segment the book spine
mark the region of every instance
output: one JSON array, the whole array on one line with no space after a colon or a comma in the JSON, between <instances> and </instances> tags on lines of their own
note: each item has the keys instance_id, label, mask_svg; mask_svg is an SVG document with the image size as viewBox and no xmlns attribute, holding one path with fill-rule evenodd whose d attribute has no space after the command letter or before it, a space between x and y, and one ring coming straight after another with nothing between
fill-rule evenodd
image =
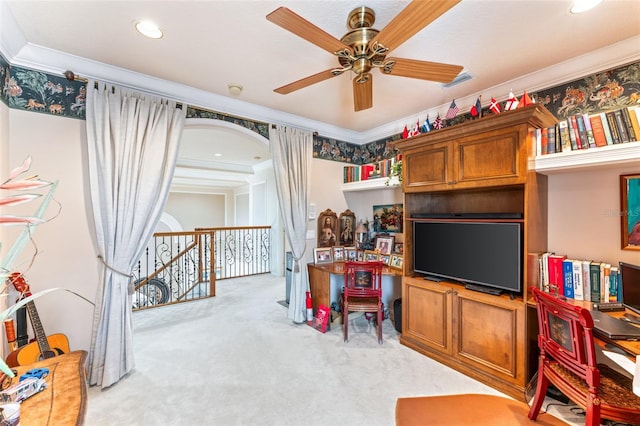
<instances>
[{"instance_id":1,"label":"book spine","mask_svg":"<svg viewBox=\"0 0 640 426\"><path fill-rule=\"evenodd\" d=\"M564 276L562 263L566 256L560 255L550 255L548 259L549 277L549 284L551 291L557 288L558 293L559 297L564 295Z\"/></svg>"},{"instance_id":2,"label":"book spine","mask_svg":"<svg viewBox=\"0 0 640 426\"><path fill-rule=\"evenodd\" d=\"M629 136L629 141L635 141L637 140L637 136L632 123L628 108L627 109L626 107L621 109L621 113L623 121L626 127L627 132Z\"/></svg>"},{"instance_id":3,"label":"book spine","mask_svg":"<svg viewBox=\"0 0 640 426\"><path fill-rule=\"evenodd\" d=\"M582 144L580 139L580 135L578 130L578 126L576 118L576 116L570 116L568 118L570 125L570 135L574 135L571 138L572 143L572 147L574 150L578 150L582 148Z\"/></svg>"},{"instance_id":4,"label":"book spine","mask_svg":"<svg viewBox=\"0 0 640 426\"><path fill-rule=\"evenodd\" d=\"M590 262L590 272L591 298L590 302L599 303L600 299L600 262Z\"/></svg>"},{"instance_id":5,"label":"book spine","mask_svg":"<svg viewBox=\"0 0 640 426\"><path fill-rule=\"evenodd\" d=\"M584 293L582 265L582 261L578 260L575 260L572 262L573 272L574 299L580 301L584 300Z\"/></svg>"},{"instance_id":6,"label":"book spine","mask_svg":"<svg viewBox=\"0 0 640 426\"><path fill-rule=\"evenodd\" d=\"M621 143L620 136L618 132L618 126L617 126L615 117L613 111L609 111L605 113L611 134L612 138L613 144L616 144Z\"/></svg>"},{"instance_id":7,"label":"book spine","mask_svg":"<svg viewBox=\"0 0 640 426\"><path fill-rule=\"evenodd\" d=\"M545 155L548 154L548 128L542 128L541 131L541 155Z\"/></svg>"},{"instance_id":8,"label":"book spine","mask_svg":"<svg viewBox=\"0 0 640 426\"><path fill-rule=\"evenodd\" d=\"M574 298L573 268L573 261L569 259L565 259L562 263L564 279L563 278L564 284L564 296L567 298Z\"/></svg>"},{"instance_id":9,"label":"book spine","mask_svg":"<svg viewBox=\"0 0 640 426\"><path fill-rule=\"evenodd\" d=\"M595 114L589 117L596 148L597 147L607 146L607 142L601 118L599 114Z\"/></svg>"},{"instance_id":10,"label":"book spine","mask_svg":"<svg viewBox=\"0 0 640 426\"><path fill-rule=\"evenodd\" d=\"M610 286L610 271L611 265L607 263L602 262L601 265L601 302L609 302Z\"/></svg>"},{"instance_id":11,"label":"book spine","mask_svg":"<svg viewBox=\"0 0 640 426\"><path fill-rule=\"evenodd\" d=\"M608 302L618 302L620 298L619 287L619 270L617 266L612 266L610 270L610 275L609 298Z\"/></svg>"},{"instance_id":12,"label":"book spine","mask_svg":"<svg viewBox=\"0 0 640 426\"><path fill-rule=\"evenodd\" d=\"M583 296L585 301L591 301L591 294L590 271L590 261L584 260L582 262L582 272Z\"/></svg>"},{"instance_id":13,"label":"book spine","mask_svg":"<svg viewBox=\"0 0 640 426\"><path fill-rule=\"evenodd\" d=\"M586 133L590 149L591 148L595 148L596 146L595 140L591 123L589 115L585 113L585 114L582 115L584 123Z\"/></svg>"},{"instance_id":14,"label":"book spine","mask_svg":"<svg viewBox=\"0 0 640 426\"><path fill-rule=\"evenodd\" d=\"M612 145L613 141L611 133L606 115L604 112L602 112L598 114L600 117L604 133L606 139L607 145Z\"/></svg>"},{"instance_id":15,"label":"book spine","mask_svg":"<svg viewBox=\"0 0 640 426\"><path fill-rule=\"evenodd\" d=\"M630 141L628 131L622 117L622 112L620 109L614 111L614 115L621 143L625 143Z\"/></svg>"},{"instance_id":16,"label":"book spine","mask_svg":"<svg viewBox=\"0 0 640 426\"><path fill-rule=\"evenodd\" d=\"M557 152L556 149L556 131L555 126L552 126L547 129L548 135L547 154L551 154Z\"/></svg>"},{"instance_id":17,"label":"book spine","mask_svg":"<svg viewBox=\"0 0 640 426\"><path fill-rule=\"evenodd\" d=\"M551 253L547 252L542 255L541 260L541 267L542 271L541 276L541 289L545 292L550 292L549 279L548 259Z\"/></svg>"},{"instance_id":18,"label":"book spine","mask_svg":"<svg viewBox=\"0 0 640 426\"><path fill-rule=\"evenodd\" d=\"M569 133L568 124L566 120L561 120L558 124L559 133L562 147L562 152L567 152L572 150L571 141Z\"/></svg>"},{"instance_id":19,"label":"book spine","mask_svg":"<svg viewBox=\"0 0 640 426\"><path fill-rule=\"evenodd\" d=\"M580 115L575 115L577 124L580 141L581 145L580 146L581 149L585 149L589 148L589 141L586 130L583 116L579 114Z\"/></svg>"}]
</instances>

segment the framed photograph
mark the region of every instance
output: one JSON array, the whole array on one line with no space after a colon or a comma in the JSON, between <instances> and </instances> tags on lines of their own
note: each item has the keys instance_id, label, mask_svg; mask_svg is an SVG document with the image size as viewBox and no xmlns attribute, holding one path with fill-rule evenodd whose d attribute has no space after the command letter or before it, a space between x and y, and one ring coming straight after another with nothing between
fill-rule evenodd
<instances>
[{"instance_id":1,"label":"framed photograph","mask_svg":"<svg viewBox=\"0 0 640 426\"><path fill-rule=\"evenodd\" d=\"M331 246L332 252L333 263L334 262L344 262L346 257L345 250L346 249L342 246L333 246L332 248Z\"/></svg>"},{"instance_id":2,"label":"framed photograph","mask_svg":"<svg viewBox=\"0 0 640 426\"><path fill-rule=\"evenodd\" d=\"M640 250L640 174L620 175L621 209L621 238L623 250Z\"/></svg>"},{"instance_id":3,"label":"framed photograph","mask_svg":"<svg viewBox=\"0 0 640 426\"><path fill-rule=\"evenodd\" d=\"M365 250L364 253L363 261L368 262L373 262L378 261L380 260L380 256L378 252L371 250Z\"/></svg>"},{"instance_id":4,"label":"framed photograph","mask_svg":"<svg viewBox=\"0 0 640 426\"><path fill-rule=\"evenodd\" d=\"M319 214L318 218L317 243L317 247L332 247L338 245L338 219L336 213L329 209L328 209Z\"/></svg>"},{"instance_id":5,"label":"framed photograph","mask_svg":"<svg viewBox=\"0 0 640 426\"><path fill-rule=\"evenodd\" d=\"M355 286L358 287L371 287L372 285L372 272L370 271L355 271Z\"/></svg>"},{"instance_id":6,"label":"framed photograph","mask_svg":"<svg viewBox=\"0 0 640 426\"><path fill-rule=\"evenodd\" d=\"M389 265L391 255L385 255L381 254L380 257L380 259L384 265Z\"/></svg>"},{"instance_id":7,"label":"framed photograph","mask_svg":"<svg viewBox=\"0 0 640 426\"><path fill-rule=\"evenodd\" d=\"M394 269L401 270L403 269L403 256L395 254L391 254L390 260L389 267Z\"/></svg>"},{"instance_id":8,"label":"framed photograph","mask_svg":"<svg viewBox=\"0 0 640 426\"><path fill-rule=\"evenodd\" d=\"M403 255L404 249L404 244L402 243L397 243L397 241L394 245L394 253L398 254Z\"/></svg>"},{"instance_id":9,"label":"framed photograph","mask_svg":"<svg viewBox=\"0 0 640 426\"><path fill-rule=\"evenodd\" d=\"M345 247L345 260L348 261L357 261L357 251L356 247Z\"/></svg>"},{"instance_id":10,"label":"framed photograph","mask_svg":"<svg viewBox=\"0 0 640 426\"><path fill-rule=\"evenodd\" d=\"M363 260L364 262L364 250L360 249L357 249L356 252L356 261L362 262Z\"/></svg>"},{"instance_id":11,"label":"framed photograph","mask_svg":"<svg viewBox=\"0 0 640 426\"><path fill-rule=\"evenodd\" d=\"M394 243L395 237L388 235L380 235L375 237L375 250L379 252L384 255L390 255L394 247Z\"/></svg>"},{"instance_id":12,"label":"framed photograph","mask_svg":"<svg viewBox=\"0 0 640 426\"><path fill-rule=\"evenodd\" d=\"M403 204L390 204L388 205L383 205L373 206L373 232L388 232L401 233L403 229Z\"/></svg>"},{"instance_id":13,"label":"framed photograph","mask_svg":"<svg viewBox=\"0 0 640 426\"><path fill-rule=\"evenodd\" d=\"M356 219L355 215L351 210L347 209L339 215L339 245L346 246L355 246L355 237Z\"/></svg>"},{"instance_id":14,"label":"framed photograph","mask_svg":"<svg viewBox=\"0 0 640 426\"><path fill-rule=\"evenodd\" d=\"M319 264L333 263L332 254L331 247L327 247L329 248L314 248L314 263Z\"/></svg>"}]
</instances>

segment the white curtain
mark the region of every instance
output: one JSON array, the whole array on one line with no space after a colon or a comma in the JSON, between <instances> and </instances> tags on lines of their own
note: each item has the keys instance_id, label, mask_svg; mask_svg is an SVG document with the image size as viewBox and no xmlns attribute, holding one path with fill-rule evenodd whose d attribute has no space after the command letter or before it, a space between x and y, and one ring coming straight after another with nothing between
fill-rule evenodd
<instances>
[{"instance_id":1,"label":"white curtain","mask_svg":"<svg viewBox=\"0 0 640 426\"><path fill-rule=\"evenodd\" d=\"M285 230L294 258L294 266L292 274L292 283L289 298L289 306L288 317L298 323L304 322L306 318L305 292L309 289L305 259L306 249L306 234L309 203L310 169L311 165L313 137L312 133L282 126L270 126L269 142L274 168L277 193L280 209L285 225Z\"/></svg>"},{"instance_id":2,"label":"white curtain","mask_svg":"<svg viewBox=\"0 0 640 426\"><path fill-rule=\"evenodd\" d=\"M101 279L97 289L89 364L89 384L107 387L117 382L134 368L131 315L132 309L130 274L153 233L165 206L175 167L180 139L186 115L186 107L182 111L172 102L131 92L89 80L87 87L87 116L86 123L88 146L90 183Z\"/></svg>"}]
</instances>

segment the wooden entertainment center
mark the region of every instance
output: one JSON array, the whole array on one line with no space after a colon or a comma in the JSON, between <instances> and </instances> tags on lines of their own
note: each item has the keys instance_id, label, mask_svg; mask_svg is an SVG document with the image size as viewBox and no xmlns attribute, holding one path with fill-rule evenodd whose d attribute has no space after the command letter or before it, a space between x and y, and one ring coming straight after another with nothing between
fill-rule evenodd
<instances>
[{"instance_id":1,"label":"wooden entertainment center","mask_svg":"<svg viewBox=\"0 0 640 426\"><path fill-rule=\"evenodd\" d=\"M535 371L537 353L535 308L528 304L530 286L537 285L537 266L535 254L547 251L547 177L534 171L529 161L535 156L535 144L531 133L532 129L553 126L558 120L542 106L533 105L395 142L403 157L404 229L404 272L402 282L402 326L401 343L520 400L524 399L525 387ZM413 270L413 224L416 214L481 213L515 213L521 214L521 219L508 219L520 222L523 230L522 293L496 296L466 289L461 283L429 281Z\"/></svg>"}]
</instances>

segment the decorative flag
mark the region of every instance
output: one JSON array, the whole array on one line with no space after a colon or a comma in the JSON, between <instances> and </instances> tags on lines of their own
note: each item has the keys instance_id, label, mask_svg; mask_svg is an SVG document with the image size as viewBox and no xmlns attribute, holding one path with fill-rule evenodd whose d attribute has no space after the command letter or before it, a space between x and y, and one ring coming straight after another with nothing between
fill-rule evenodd
<instances>
[{"instance_id":1,"label":"decorative flag","mask_svg":"<svg viewBox=\"0 0 640 426\"><path fill-rule=\"evenodd\" d=\"M530 105L534 103L525 90L524 93L521 98L517 107L518 108L524 107L525 106Z\"/></svg>"},{"instance_id":2,"label":"decorative flag","mask_svg":"<svg viewBox=\"0 0 640 426\"><path fill-rule=\"evenodd\" d=\"M470 111L472 117L481 117L481 105L480 96L479 96L476 101L476 102L472 107Z\"/></svg>"},{"instance_id":3,"label":"decorative flag","mask_svg":"<svg viewBox=\"0 0 640 426\"><path fill-rule=\"evenodd\" d=\"M518 99L515 96L511 90L509 93L509 97L506 102L505 105L504 109L505 111L510 110L515 110L517 107L519 103Z\"/></svg>"},{"instance_id":4,"label":"decorative flag","mask_svg":"<svg viewBox=\"0 0 640 426\"><path fill-rule=\"evenodd\" d=\"M459 110L455 102L455 100L452 100L452 102L445 116L446 119L450 119L454 118L457 114Z\"/></svg>"},{"instance_id":5,"label":"decorative flag","mask_svg":"<svg viewBox=\"0 0 640 426\"><path fill-rule=\"evenodd\" d=\"M433 129L439 129L443 128L443 124L442 120L438 114L437 118L434 121L433 125Z\"/></svg>"},{"instance_id":6,"label":"decorative flag","mask_svg":"<svg viewBox=\"0 0 640 426\"><path fill-rule=\"evenodd\" d=\"M427 119L426 117L425 122L422 127L422 132L424 133L429 132L432 128L432 127L427 114Z\"/></svg>"},{"instance_id":7,"label":"decorative flag","mask_svg":"<svg viewBox=\"0 0 640 426\"><path fill-rule=\"evenodd\" d=\"M489 107L490 110L495 114L499 114L501 111L499 103L492 97L491 99L491 103Z\"/></svg>"},{"instance_id":8,"label":"decorative flag","mask_svg":"<svg viewBox=\"0 0 640 426\"><path fill-rule=\"evenodd\" d=\"M404 139L408 138L409 134L408 136L408 130L406 124L402 133L402 139Z\"/></svg>"},{"instance_id":9,"label":"decorative flag","mask_svg":"<svg viewBox=\"0 0 640 426\"><path fill-rule=\"evenodd\" d=\"M416 124L410 132L409 130L408 137L411 137L416 136L420 134L420 130L419 121L417 121Z\"/></svg>"}]
</instances>

